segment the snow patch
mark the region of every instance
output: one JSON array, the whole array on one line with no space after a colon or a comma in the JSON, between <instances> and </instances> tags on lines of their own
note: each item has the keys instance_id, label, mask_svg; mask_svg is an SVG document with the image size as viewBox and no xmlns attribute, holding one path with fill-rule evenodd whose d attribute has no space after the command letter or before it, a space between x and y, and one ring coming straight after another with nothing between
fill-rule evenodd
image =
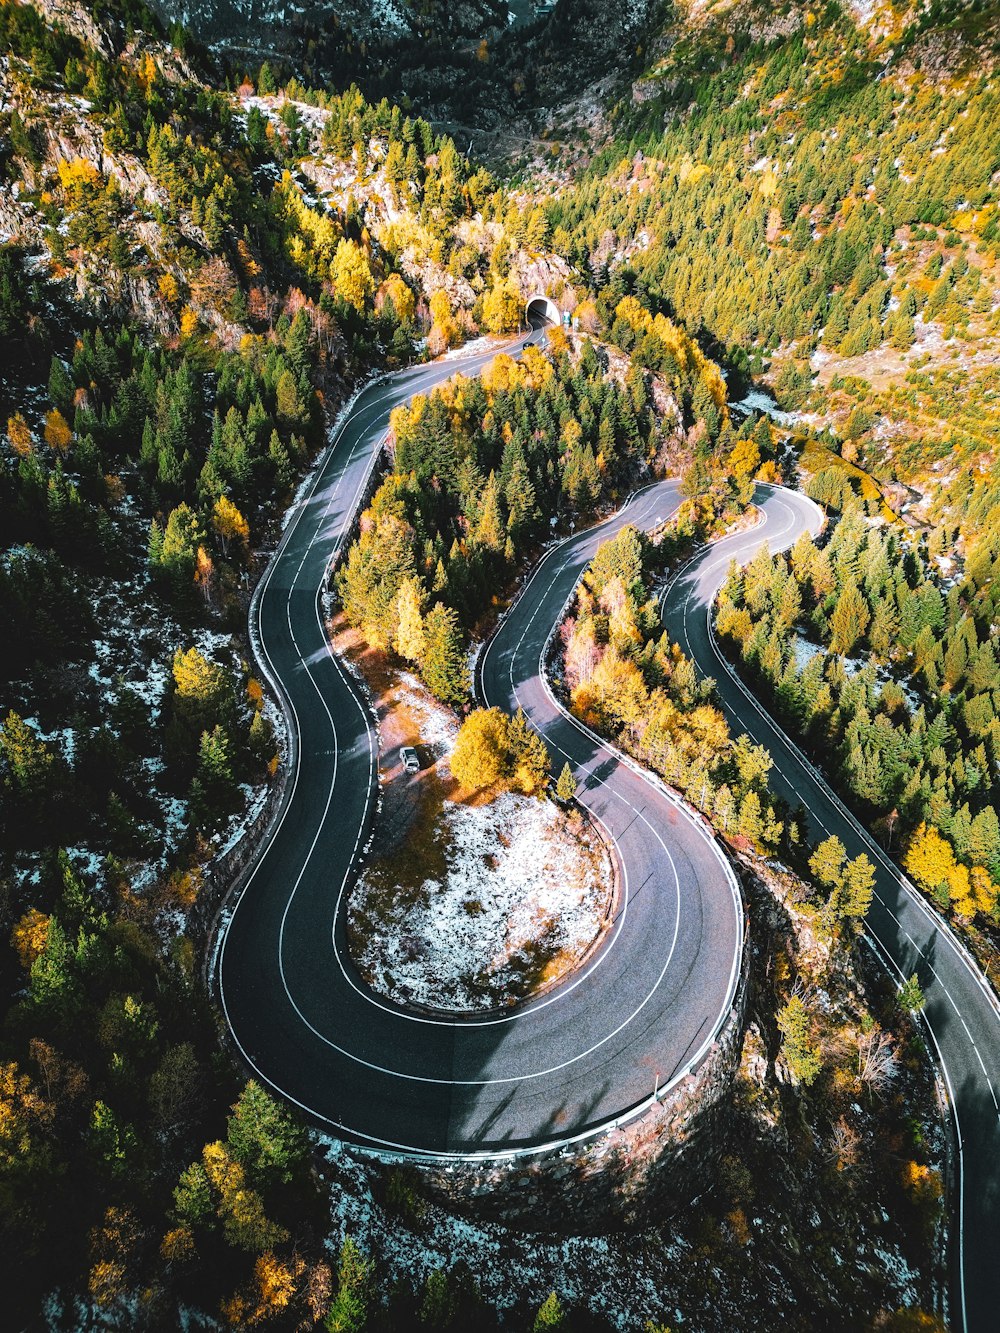
<instances>
[{"instance_id":1,"label":"snow patch","mask_svg":"<svg viewBox=\"0 0 1000 1333\"><path fill-rule=\"evenodd\" d=\"M410 672L399 672L400 684L396 691L397 701L408 709L414 716L420 729L420 743L432 749L438 758L451 752L460 727L454 714L428 698L427 687Z\"/></svg>"},{"instance_id":2,"label":"snow patch","mask_svg":"<svg viewBox=\"0 0 1000 1333\"><path fill-rule=\"evenodd\" d=\"M559 955L582 956L599 932L612 882L610 865L603 845L585 824L578 832L568 826L564 813L551 803L505 792L487 805L475 806L446 802L436 834L443 846L445 867L440 879L426 879L413 893L387 886L379 865L364 872L349 906L349 927L352 937L363 941L357 962L375 989L399 1002L445 1009L493 1008L521 997L514 987L522 974L544 969L545 961Z\"/></svg>"},{"instance_id":3,"label":"snow patch","mask_svg":"<svg viewBox=\"0 0 1000 1333\"><path fill-rule=\"evenodd\" d=\"M793 425L798 419L797 414L781 411L772 396L759 388L753 388L740 400L730 404L731 409L748 416L754 413L762 413L782 425Z\"/></svg>"},{"instance_id":4,"label":"snow patch","mask_svg":"<svg viewBox=\"0 0 1000 1333\"><path fill-rule=\"evenodd\" d=\"M377 1253L387 1282L401 1279L419 1290L431 1272L463 1266L471 1272L485 1302L506 1317L503 1327L518 1326L509 1318L525 1301L537 1307L553 1289L567 1305L580 1305L609 1324L618 1333L632 1333L650 1319L681 1321L672 1293L664 1291L663 1268L693 1262L690 1246L661 1235L654 1246L637 1240L634 1234L603 1236L568 1236L551 1240L510 1230L497 1223L479 1222L450 1214L438 1205L420 1200L419 1215L410 1219L386 1212L373 1200L374 1168L358 1160L341 1144L323 1135L313 1135L326 1159L324 1173L330 1187L332 1233L327 1242L333 1261L344 1236L350 1235L366 1253Z\"/></svg>"}]
</instances>

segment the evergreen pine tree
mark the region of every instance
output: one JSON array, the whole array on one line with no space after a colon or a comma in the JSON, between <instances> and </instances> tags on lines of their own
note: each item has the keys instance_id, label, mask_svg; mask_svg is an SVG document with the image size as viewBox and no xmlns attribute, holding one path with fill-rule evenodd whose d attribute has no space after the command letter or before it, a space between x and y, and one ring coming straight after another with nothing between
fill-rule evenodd
<instances>
[{"instance_id":1,"label":"evergreen pine tree","mask_svg":"<svg viewBox=\"0 0 1000 1333\"><path fill-rule=\"evenodd\" d=\"M925 998L916 973L914 972L900 987L897 997L898 1003L903 1010L912 1013L918 1012L924 1007Z\"/></svg>"},{"instance_id":2,"label":"evergreen pine tree","mask_svg":"<svg viewBox=\"0 0 1000 1333\"><path fill-rule=\"evenodd\" d=\"M467 699L469 688L469 679L462 634L457 614L454 609L438 601L427 615L424 624L424 650L421 673L432 693L443 702L457 706Z\"/></svg>"},{"instance_id":3,"label":"evergreen pine tree","mask_svg":"<svg viewBox=\"0 0 1000 1333\"><path fill-rule=\"evenodd\" d=\"M286 1184L305 1168L308 1152L308 1142L305 1132L289 1108L275 1100L257 1082L250 1080L234 1106L228 1121L227 1143L234 1157L247 1171L254 1184L263 1187L279 1182Z\"/></svg>"},{"instance_id":4,"label":"evergreen pine tree","mask_svg":"<svg viewBox=\"0 0 1000 1333\"><path fill-rule=\"evenodd\" d=\"M848 582L841 592L831 619L831 651L845 656L849 654L864 634L870 620L870 612L863 596L853 582Z\"/></svg>"}]
</instances>

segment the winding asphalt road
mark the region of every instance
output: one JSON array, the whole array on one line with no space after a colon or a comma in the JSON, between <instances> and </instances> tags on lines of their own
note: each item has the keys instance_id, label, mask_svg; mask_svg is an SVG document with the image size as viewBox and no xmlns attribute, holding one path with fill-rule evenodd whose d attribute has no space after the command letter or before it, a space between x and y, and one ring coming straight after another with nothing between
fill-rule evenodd
<instances>
[{"instance_id":1,"label":"winding asphalt road","mask_svg":"<svg viewBox=\"0 0 1000 1333\"><path fill-rule=\"evenodd\" d=\"M455 373L478 374L492 351L400 373L364 391L340 427L256 594L250 617L257 655L290 716L291 778L280 818L220 936L219 989L230 1030L247 1063L261 1079L341 1137L373 1146L436 1156L496 1156L586 1136L634 1113L701 1059L730 1008L742 953L743 911L728 865L699 819L559 709L540 669L550 632L597 544L627 522L648 528L674 511L677 491L669 481L641 490L611 520L552 548L536 570L478 664L477 683L485 702L522 707L547 740L558 767L565 755L578 774L580 798L616 844L624 892L605 943L581 972L542 999L499 1017L442 1020L408 1012L374 995L356 975L344 942L343 909L377 806L377 751L370 716L356 685L330 651L318 607L330 560L347 535L382 443L391 408ZM1000 1008L960 943L853 818L723 661L711 634L710 607L731 558L747 562L764 539L775 551L821 523L816 506L792 492L761 487L762 527L724 539L698 556L667 588L662 609L667 630L704 672L715 676L730 723L766 745L776 762L771 779L778 794L806 809L812 836L839 835L852 856L865 849L879 870L868 938L887 966L900 980L916 969L927 996L926 1027L948 1089L959 1147L952 1317L956 1329L993 1329L1000 1306L1000 1269L994 1256L1000 1195L1000 1136L995 1079L1000 1063Z\"/></svg>"},{"instance_id":2,"label":"winding asphalt road","mask_svg":"<svg viewBox=\"0 0 1000 1333\"><path fill-rule=\"evenodd\" d=\"M543 997L499 1016L443 1019L407 1011L375 995L360 979L349 957L344 934L345 900L377 807L377 739L357 684L330 652L318 604L330 558L349 530L383 438L390 408L458 371L475 374L490 357L480 355L403 372L363 392L335 437L308 497L300 504L254 600L250 624L262 667L287 707L292 741L289 791L278 821L220 937L219 990L232 1034L245 1060L261 1079L339 1135L364 1144L433 1155L494 1156L586 1136L634 1112L700 1061L731 1008L743 949L743 910L731 868L700 820L562 714L539 682L539 659L559 612L600 542L627 521L648 527L677 506L676 488L669 482L641 491L609 522L551 549L483 657L482 688L490 703L521 704L554 749L569 756L580 777L580 796L617 845L623 893L604 942L578 973Z\"/></svg>"},{"instance_id":3,"label":"winding asphalt road","mask_svg":"<svg viewBox=\"0 0 1000 1333\"><path fill-rule=\"evenodd\" d=\"M997 1084L1000 1067L1000 1007L980 972L957 938L876 842L850 814L807 758L799 751L727 664L715 642L710 619L711 606L732 559L747 564L765 540L773 553L791 546L802 531L818 532L823 518L811 501L793 491L761 486L756 496L764 521L758 528L726 538L706 550L677 575L665 591L660 608L668 635L716 682L726 716L735 733L745 732L768 749L775 763L769 778L772 788L792 805L805 807L812 841L836 834L852 857L864 851L876 866L875 896L867 921L866 938L898 983L917 972L926 997L926 1031L947 1089L957 1142L956 1216L953 1228L951 1326L958 1330L996 1330L1000 1325L1000 1113Z\"/></svg>"}]
</instances>

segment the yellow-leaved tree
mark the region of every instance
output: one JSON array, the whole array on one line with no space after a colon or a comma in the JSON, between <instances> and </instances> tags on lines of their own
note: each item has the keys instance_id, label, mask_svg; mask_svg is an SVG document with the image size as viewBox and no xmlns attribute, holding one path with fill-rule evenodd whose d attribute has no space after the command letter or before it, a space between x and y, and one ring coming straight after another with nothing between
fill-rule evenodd
<instances>
[{"instance_id":1,"label":"yellow-leaved tree","mask_svg":"<svg viewBox=\"0 0 1000 1333\"><path fill-rule=\"evenodd\" d=\"M255 1292L254 1308L247 1321L251 1324L261 1324L275 1318L290 1305L297 1292L298 1284L306 1266L304 1260L294 1254L288 1259L278 1259L271 1250L257 1258L254 1268Z\"/></svg>"},{"instance_id":2,"label":"yellow-leaved tree","mask_svg":"<svg viewBox=\"0 0 1000 1333\"><path fill-rule=\"evenodd\" d=\"M265 1250L288 1239L287 1231L267 1218L260 1195L249 1187L243 1167L235 1161L224 1143L217 1141L205 1146L202 1156L204 1172L215 1194L217 1212L222 1221L225 1237L235 1246L252 1252Z\"/></svg>"},{"instance_id":3,"label":"yellow-leaved tree","mask_svg":"<svg viewBox=\"0 0 1000 1333\"><path fill-rule=\"evenodd\" d=\"M7 421L7 437L14 451L21 457L26 457L33 452L33 441L31 431L23 415L19 412L15 412Z\"/></svg>"},{"instance_id":4,"label":"yellow-leaved tree","mask_svg":"<svg viewBox=\"0 0 1000 1333\"><path fill-rule=\"evenodd\" d=\"M753 437L737 441L730 454L727 466L737 483L745 485L757 470L760 465L761 457L759 448Z\"/></svg>"},{"instance_id":5,"label":"yellow-leaved tree","mask_svg":"<svg viewBox=\"0 0 1000 1333\"><path fill-rule=\"evenodd\" d=\"M459 327L452 314L451 301L445 289L439 289L431 295L429 304L432 321L432 326L428 339L429 350L436 356L455 344L459 337Z\"/></svg>"},{"instance_id":6,"label":"yellow-leaved tree","mask_svg":"<svg viewBox=\"0 0 1000 1333\"><path fill-rule=\"evenodd\" d=\"M197 733L212 727L221 719L228 719L232 711L232 690L225 670L221 666L209 661L196 647L185 650L178 649L174 656L172 666L175 689L174 712Z\"/></svg>"},{"instance_id":7,"label":"yellow-leaved tree","mask_svg":"<svg viewBox=\"0 0 1000 1333\"><path fill-rule=\"evenodd\" d=\"M40 1165L44 1172L53 1112L52 1106L44 1100L28 1076L22 1073L14 1062L0 1064L0 1171L6 1173L15 1170L22 1175Z\"/></svg>"},{"instance_id":8,"label":"yellow-leaved tree","mask_svg":"<svg viewBox=\"0 0 1000 1333\"><path fill-rule=\"evenodd\" d=\"M542 738L533 730L521 710L512 718L495 708L474 710L462 725L451 758L452 775L463 785L475 791L493 788L500 790L516 790L528 795L541 795L549 776L549 755Z\"/></svg>"},{"instance_id":9,"label":"yellow-leaved tree","mask_svg":"<svg viewBox=\"0 0 1000 1333\"><path fill-rule=\"evenodd\" d=\"M399 320L404 323L412 322L415 314L415 298L412 290L399 274L392 273L379 288L376 300L376 309L381 311L387 301L391 301L393 307Z\"/></svg>"},{"instance_id":10,"label":"yellow-leaved tree","mask_svg":"<svg viewBox=\"0 0 1000 1333\"><path fill-rule=\"evenodd\" d=\"M363 310L367 300L374 293L375 283L367 256L357 243L348 239L341 239L338 244L332 261L330 274L335 293L338 297L359 311Z\"/></svg>"},{"instance_id":11,"label":"yellow-leaved tree","mask_svg":"<svg viewBox=\"0 0 1000 1333\"><path fill-rule=\"evenodd\" d=\"M159 277L157 287L160 298L167 304L172 306L177 304L180 299L180 288L175 276L169 272L164 272Z\"/></svg>"},{"instance_id":12,"label":"yellow-leaved tree","mask_svg":"<svg viewBox=\"0 0 1000 1333\"><path fill-rule=\"evenodd\" d=\"M45 420L44 437L47 444L54 450L63 454L67 451L72 440L72 432L67 422L58 408L53 408L47 415Z\"/></svg>"},{"instance_id":13,"label":"yellow-leaved tree","mask_svg":"<svg viewBox=\"0 0 1000 1333\"><path fill-rule=\"evenodd\" d=\"M33 906L25 912L16 924L12 933L12 944L25 971L30 972L33 963L44 951L48 937L50 918Z\"/></svg>"},{"instance_id":14,"label":"yellow-leaved tree","mask_svg":"<svg viewBox=\"0 0 1000 1333\"><path fill-rule=\"evenodd\" d=\"M483 300L483 321L488 331L498 334L514 330L520 327L522 322L522 310L521 299L517 291L509 281L505 280L496 283L486 294Z\"/></svg>"},{"instance_id":15,"label":"yellow-leaved tree","mask_svg":"<svg viewBox=\"0 0 1000 1333\"><path fill-rule=\"evenodd\" d=\"M451 758L450 765L453 776L464 786L474 789L491 787L499 783L506 772L507 754L507 718L498 708L478 709L470 714L460 729Z\"/></svg>"},{"instance_id":16,"label":"yellow-leaved tree","mask_svg":"<svg viewBox=\"0 0 1000 1333\"><path fill-rule=\"evenodd\" d=\"M201 593L206 603L211 605L215 575L214 564L209 553L204 546L198 545L195 560L194 583Z\"/></svg>"},{"instance_id":17,"label":"yellow-leaved tree","mask_svg":"<svg viewBox=\"0 0 1000 1333\"><path fill-rule=\"evenodd\" d=\"M102 177L92 162L82 157L74 159L60 159L57 164L57 170L61 185L74 200L78 200L85 190L98 184Z\"/></svg>"},{"instance_id":18,"label":"yellow-leaved tree","mask_svg":"<svg viewBox=\"0 0 1000 1333\"><path fill-rule=\"evenodd\" d=\"M419 579L414 576L407 576L403 581L398 592L396 602L398 617L398 624L395 636L396 651L402 656L413 662L418 662L424 657L425 639L423 616L423 606L425 595Z\"/></svg>"},{"instance_id":19,"label":"yellow-leaved tree","mask_svg":"<svg viewBox=\"0 0 1000 1333\"><path fill-rule=\"evenodd\" d=\"M992 911L997 901L998 889L983 866L968 867L956 862L951 846L935 827L921 823L911 837L904 860L905 868L919 886L929 893L942 908L950 906L962 920L971 921L978 912L987 913Z\"/></svg>"},{"instance_id":20,"label":"yellow-leaved tree","mask_svg":"<svg viewBox=\"0 0 1000 1333\"><path fill-rule=\"evenodd\" d=\"M248 523L236 505L226 495L220 495L213 508L211 523L221 542L224 555L228 555L230 543L235 541L245 546L249 537Z\"/></svg>"}]
</instances>

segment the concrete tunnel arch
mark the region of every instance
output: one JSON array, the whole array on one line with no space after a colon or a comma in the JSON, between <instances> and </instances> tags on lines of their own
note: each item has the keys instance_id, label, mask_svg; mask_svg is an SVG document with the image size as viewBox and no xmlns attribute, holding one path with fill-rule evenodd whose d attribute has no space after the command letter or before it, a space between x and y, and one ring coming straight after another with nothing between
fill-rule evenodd
<instances>
[{"instance_id":1,"label":"concrete tunnel arch","mask_svg":"<svg viewBox=\"0 0 1000 1333\"><path fill-rule=\"evenodd\" d=\"M559 308L552 299L541 293L532 296L527 300L525 310L527 320L530 325L532 314L540 316L551 324L558 325L562 323L562 314Z\"/></svg>"}]
</instances>

